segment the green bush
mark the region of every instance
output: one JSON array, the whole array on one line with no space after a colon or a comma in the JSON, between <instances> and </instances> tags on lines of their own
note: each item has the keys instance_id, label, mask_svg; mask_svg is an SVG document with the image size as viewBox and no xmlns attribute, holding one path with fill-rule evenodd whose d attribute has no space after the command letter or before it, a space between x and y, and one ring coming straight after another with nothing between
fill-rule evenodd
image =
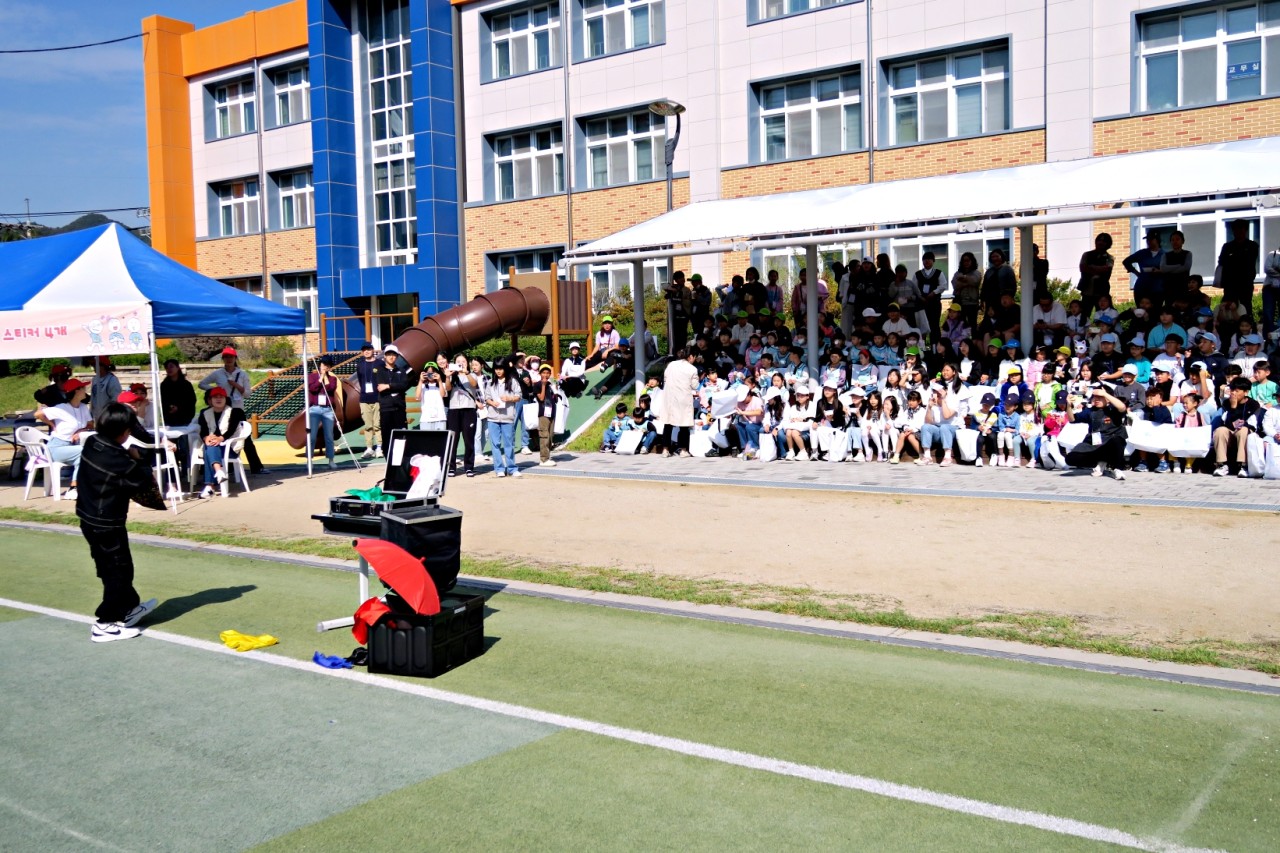
<instances>
[{"instance_id":1,"label":"green bush","mask_svg":"<svg viewBox=\"0 0 1280 853\"><path fill-rule=\"evenodd\" d=\"M175 343L182 356L183 360L187 362L207 362L216 358L223 348L233 345L232 339L220 336L194 336L175 339Z\"/></svg>"},{"instance_id":2,"label":"green bush","mask_svg":"<svg viewBox=\"0 0 1280 853\"><path fill-rule=\"evenodd\" d=\"M282 368L294 364L298 358L291 340L287 338L277 338L272 340L263 347L260 358L261 362L269 367Z\"/></svg>"}]
</instances>

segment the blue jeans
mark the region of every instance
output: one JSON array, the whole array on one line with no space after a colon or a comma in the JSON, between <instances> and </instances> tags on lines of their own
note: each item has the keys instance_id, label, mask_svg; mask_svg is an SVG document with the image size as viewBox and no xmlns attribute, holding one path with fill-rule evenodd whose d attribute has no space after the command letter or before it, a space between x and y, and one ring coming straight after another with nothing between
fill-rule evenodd
<instances>
[{"instance_id":1,"label":"blue jeans","mask_svg":"<svg viewBox=\"0 0 1280 853\"><path fill-rule=\"evenodd\" d=\"M501 423L496 423L490 418L487 422L488 435L493 459L494 472L510 474L517 470L514 459L515 422Z\"/></svg>"},{"instance_id":2,"label":"blue jeans","mask_svg":"<svg viewBox=\"0 0 1280 853\"><path fill-rule=\"evenodd\" d=\"M522 402L516 405L515 412L515 426L518 431L520 449L527 449L529 445L529 430L524 426L523 413L523 408L527 405L534 405Z\"/></svg>"},{"instance_id":3,"label":"blue jeans","mask_svg":"<svg viewBox=\"0 0 1280 853\"><path fill-rule=\"evenodd\" d=\"M922 448L926 450L931 449L936 438L944 451L951 451L956 437L957 428L952 425L942 425L925 423L921 431L921 438Z\"/></svg>"},{"instance_id":4,"label":"blue jeans","mask_svg":"<svg viewBox=\"0 0 1280 853\"><path fill-rule=\"evenodd\" d=\"M53 461L65 464L71 464L73 468L70 481L76 482L81 459L82 445L54 437L48 441L48 448L50 457Z\"/></svg>"},{"instance_id":5,"label":"blue jeans","mask_svg":"<svg viewBox=\"0 0 1280 853\"><path fill-rule=\"evenodd\" d=\"M759 423L755 423L743 420L739 420L736 424L736 427L741 444L744 449L758 450L762 425Z\"/></svg>"},{"instance_id":6,"label":"blue jeans","mask_svg":"<svg viewBox=\"0 0 1280 853\"><path fill-rule=\"evenodd\" d=\"M216 446L203 446L203 453L204 462L203 467L203 477L205 485L216 485L216 480L214 464L224 465L224 448L221 444Z\"/></svg>"},{"instance_id":7,"label":"blue jeans","mask_svg":"<svg viewBox=\"0 0 1280 853\"><path fill-rule=\"evenodd\" d=\"M611 449L615 447L623 431L608 426L603 433L602 442L603 446Z\"/></svg>"},{"instance_id":8,"label":"blue jeans","mask_svg":"<svg viewBox=\"0 0 1280 853\"><path fill-rule=\"evenodd\" d=\"M316 433L323 425L327 461L333 462L335 453L334 449L333 430L335 423L335 414L330 406L311 406L309 410L311 423L309 449L313 451L316 446Z\"/></svg>"}]
</instances>

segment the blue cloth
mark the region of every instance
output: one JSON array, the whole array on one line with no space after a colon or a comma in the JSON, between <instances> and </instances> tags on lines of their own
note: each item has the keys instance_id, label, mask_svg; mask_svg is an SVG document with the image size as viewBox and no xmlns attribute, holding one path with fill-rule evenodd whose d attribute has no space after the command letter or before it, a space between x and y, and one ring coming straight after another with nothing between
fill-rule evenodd
<instances>
[{"instance_id":1,"label":"blue cloth","mask_svg":"<svg viewBox=\"0 0 1280 853\"><path fill-rule=\"evenodd\" d=\"M956 437L957 429L954 425L944 424L943 425L926 423L921 430L921 441L924 449L931 449L936 439L940 443L944 451L951 451Z\"/></svg>"},{"instance_id":2,"label":"blue cloth","mask_svg":"<svg viewBox=\"0 0 1280 853\"><path fill-rule=\"evenodd\" d=\"M313 653L313 662L323 667L331 669L349 669L353 668L353 664L344 658L336 656L324 655L319 650Z\"/></svg>"},{"instance_id":3,"label":"blue cloth","mask_svg":"<svg viewBox=\"0 0 1280 853\"><path fill-rule=\"evenodd\" d=\"M740 442L744 449L758 450L762 425L763 424L740 420L736 424L737 431L739 436Z\"/></svg>"}]
</instances>

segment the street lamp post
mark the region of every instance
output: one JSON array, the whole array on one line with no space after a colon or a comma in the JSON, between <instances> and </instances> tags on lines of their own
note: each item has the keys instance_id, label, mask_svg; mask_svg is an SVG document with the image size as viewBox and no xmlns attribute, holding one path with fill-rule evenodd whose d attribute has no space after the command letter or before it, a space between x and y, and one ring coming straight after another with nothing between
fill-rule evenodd
<instances>
[{"instance_id":1,"label":"street lamp post","mask_svg":"<svg viewBox=\"0 0 1280 853\"><path fill-rule=\"evenodd\" d=\"M676 126L674 135L666 139L664 151L666 186L666 208L668 213L673 210L673 169L675 154L681 134L681 115L686 109L683 105L669 99L662 99L649 104L649 111L664 118L675 116ZM674 331L674 319L669 302L668 307L668 350L675 338ZM636 306L637 317L643 313L643 303ZM643 286L636 289L637 293L643 294ZM638 381L642 378L637 374Z\"/></svg>"}]
</instances>

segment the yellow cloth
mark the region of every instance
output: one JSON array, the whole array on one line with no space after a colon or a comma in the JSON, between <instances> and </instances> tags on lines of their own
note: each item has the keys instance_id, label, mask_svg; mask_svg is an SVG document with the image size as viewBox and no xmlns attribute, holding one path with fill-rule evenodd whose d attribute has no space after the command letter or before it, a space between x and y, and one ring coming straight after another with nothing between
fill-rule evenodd
<instances>
[{"instance_id":1,"label":"yellow cloth","mask_svg":"<svg viewBox=\"0 0 1280 853\"><path fill-rule=\"evenodd\" d=\"M225 645L239 652L244 652L276 644L279 642L277 638L266 634L258 636L246 635L234 630L227 630L220 633L219 637Z\"/></svg>"}]
</instances>

